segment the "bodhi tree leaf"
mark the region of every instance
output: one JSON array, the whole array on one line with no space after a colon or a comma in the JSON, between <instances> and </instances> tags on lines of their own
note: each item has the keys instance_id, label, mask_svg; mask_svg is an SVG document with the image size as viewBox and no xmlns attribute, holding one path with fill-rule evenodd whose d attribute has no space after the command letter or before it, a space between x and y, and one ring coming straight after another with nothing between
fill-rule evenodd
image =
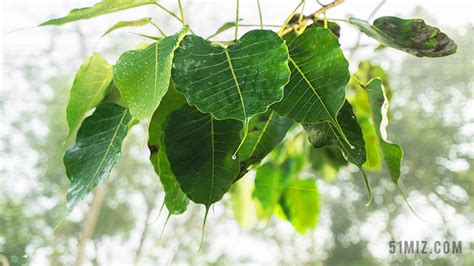
<instances>
[{"instance_id":1,"label":"bodhi tree leaf","mask_svg":"<svg viewBox=\"0 0 474 266\"><path fill-rule=\"evenodd\" d=\"M347 137L354 148L352 148L345 142L340 134L336 130L332 124L328 122L323 122L311 124L303 124L304 129L308 134L308 138L315 148L320 148L329 145L336 145L341 150L348 161L360 167L366 162L366 156L365 145L361 129L352 110L352 106L346 101L343 107L338 114L338 121Z\"/></svg>"},{"instance_id":2,"label":"bodhi tree leaf","mask_svg":"<svg viewBox=\"0 0 474 266\"><path fill-rule=\"evenodd\" d=\"M165 191L165 204L170 214L179 214L185 211L189 201L187 197L181 189L171 168L166 152L166 147L164 144L164 126L171 113L183 106L186 102L183 96L178 93L171 85L166 95L164 96L163 101L156 110L150 122L149 129L148 128L149 135L148 146L150 150L150 160L154 167L155 171L158 175Z\"/></svg>"},{"instance_id":3,"label":"bodhi tree leaf","mask_svg":"<svg viewBox=\"0 0 474 266\"><path fill-rule=\"evenodd\" d=\"M65 152L64 159L64 163L67 175L71 182L67 194L67 209L70 211L90 192L107 178L112 168L118 160L121 152L121 145L128 131L128 124L132 118L127 109L114 103L104 103L99 105L91 116L85 119L80 128L77 135L76 144Z\"/></svg>"},{"instance_id":4,"label":"bodhi tree leaf","mask_svg":"<svg viewBox=\"0 0 474 266\"><path fill-rule=\"evenodd\" d=\"M62 25L66 23L73 22L78 20L87 19L106 14L116 12L127 9L139 6L151 4L155 4L157 0L105 0L98 3L91 7L81 8L71 10L67 16L59 18L49 20L45 22L40 24L39 26L43 26L52 25L58 26Z\"/></svg>"},{"instance_id":5,"label":"bodhi tree leaf","mask_svg":"<svg viewBox=\"0 0 474 266\"><path fill-rule=\"evenodd\" d=\"M280 143L284 138L289 129L293 123L291 120L280 116L275 112L269 109L266 113L260 114L252 118L249 123L249 131L246 139L239 151L239 155L241 163L241 169L244 175L248 169L248 167L259 162L268 154L272 151L274 147Z\"/></svg>"},{"instance_id":6,"label":"bodhi tree leaf","mask_svg":"<svg viewBox=\"0 0 474 266\"><path fill-rule=\"evenodd\" d=\"M114 68L114 82L120 91L122 96L129 106L130 112L136 119L141 120L151 117L168 89L171 73L171 66L175 50L189 29L188 27L184 27L180 32L162 39L150 45L143 49L128 51L121 56Z\"/></svg>"},{"instance_id":7,"label":"bodhi tree leaf","mask_svg":"<svg viewBox=\"0 0 474 266\"><path fill-rule=\"evenodd\" d=\"M361 129L353 112L351 105L346 101L343 106L338 115L338 121L343 131L353 146L352 148L346 143L341 135L334 127L334 125L328 122L324 122L312 124L303 124L304 129L308 134L308 138L315 148L320 148L329 145L335 145L340 149L347 160L357 166L360 170L362 172L369 196L369 204L371 200L371 191L366 174L362 167L362 166L366 161L366 155L365 144Z\"/></svg>"},{"instance_id":8,"label":"bodhi tree leaf","mask_svg":"<svg viewBox=\"0 0 474 266\"><path fill-rule=\"evenodd\" d=\"M375 77L377 77L383 80L383 87L389 101L390 100L391 88L390 90L389 78L388 74L379 66L375 65L368 61L363 61L359 63L358 70L352 75L356 78L350 80L349 87L354 91L348 99L352 103L354 112L362 129L367 155L367 160L363 167L373 169L379 169L383 160L383 156L378 143L378 139L375 128L372 121L372 117L366 88L358 82L365 84Z\"/></svg>"},{"instance_id":9,"label":"bodhi tree leaf","mask_svg":"<svg viewBox=\"0 0 474 266\"><path fill-rule=\"evenodd\" d=\"M340 26L336 23L331 21L327 21L327 27L335 36L339 38L340 36ZM315 20L314 23L309 26L308 25L308 29L313 28L324 28L325 26L324 20L320 20L319 18L319 20Z\"/></svg>"},{"instance_id":10,"label":"bodhi tree leaf","mask_svg":"<svg viewBox=\"0 0 474 266\"><path fill-rule=\"evenodd\" d=\"M375 39L385 46L391 47L411 54L420 57L441 57L453 54L457 49L455 42L437 28L426 24L422 19L403 19L397 17L387 16L378 18L374 22L372 26L366 21L350 17L349 22L358 27L360 31L364 32L368 36Z\"/></svg>"},{"instance_id":11,"label":"bodhi tree leaf","mask_svg":"<svg viewBox=\"0 0 474 266\"><path fill-rule=\"evenodd\" d=\"M128 27L138 27L146 25L152 21L152 19L148 17L147 18L143 18L135 20L127 21L122 21L118 22L108 29L102 36L103 37L111 32L121 28Z\"/></svg>"},{"instance_id":12,"label":"bodhi tree leaf","mask_svg":"<svg viewBox=\"0 0 474 266\"><path fill-rule=\"evenodd\" d=\"M192 35L185 37L176 53L173 65L173 81L178 91L183 93L189 103L197 107L201 112L210 113L217 119L237 119L246 123L250 118L256 114L265 112L269 106L283 97L283 86L287 83L289 75L288 63L288 54L286 46L276 33L266 30L253 30L243 35L236 44L226 47L217 46L198 36Z\"/></svg>"},{"instance_id":13,"label":"bodhi tree leaf","mask_svg":"<svg viewBox=\"0 0 474 266\"><path fill-rule=\"evenodd\" d=\"M341 151L335 146L325 146L318 149L314 148L310 150L310 155L311 167L315 174L322 177L324 180L329 182L335 179L340 168L341 167L347 165L347 161Z\"/></svg>"},{"instance_id":14,"label":"bodhi tree leaf","mask_svg":"<svg viewBox=\"0 0 474 266\"><path fill-rule=\"evenodd\" d=\"M270 161L260 166L256 171L255 184L255 189L253 193L253 196L259 204L258 213L261 218L268 219L270 218L283 193L285 190L287 184L291 178L292 171L291 170L290 163L284 163L280 165Z\"/></svg>"},{"instance_id":15,"label":"bodhi tree leaf","mask_svg":"<svg viewBox=\"0 0 474 266\"><path fill-rule=\"evenodd\" d=\"M316 123L326 120L330 121L340 133L347 140L338 123L336 118L338 111L343 107L345 96L345 88L349 80L350 74L348 68L348 64L339 45L338 39L330 30L322 28L314 28L306 31L288 43L290 58L290 63L291 75L290 80L285 87L285 94L284 99L271 107L281 115L289 118L301 123Z\"/></svg>"},{"instance_id":16,"label":"bodhi tree leaf","mask_svg":"<svg viewBox=\"0 0 474 266\"><path fill-rule=\"evenodd\" d=\"M231 195L232 211L233 209L234 216L239 225L243 228L248 228L254 226L258 220L256 208L252 197L252 193L254 189L253 180L247 179L242 179L237 182L233 184L230 191Z\"/></svg>"},{"instance_id":17,"label":"bodhi tree leaf","mask_svg":"<svg viewBox=\"0 0 474 266\"><path fill-rule=\"evenodd\" d=\"M388 123L387 118L388 106L381 79L375 78L369 82L366 86L369 98L370 109L372 116L373 123L376 129L376 132L382 153L390 175L392 180L397 185L400 177L400 168L403 155L403 151L399 145L387 141L387 136L386 127Z\"/></svg>"},{"instance_id":18,"label":"bodhi tree leaf","mask_svg":"<svg viewBox=\"0 0 474 266\"><path fill-rule=\"evenodd\" d=\"M166 147L166 151L172 170L181 186L182 189L190 199L196 203L204 204L206 207L206 214L210 205L221 199L225 193L229 190L232 183L239 171L239 160L231 158L240 141L240 132L242 125L238 120L216 120L212 115L199 112L195 107L185 105L185 106L175 111L170 117L165 127L165 131L164 142Z\"/></svg>"},{"instance_id":19,"label":"bodhi tree leaf","mask_svg":"<svg viewBox=\"0 0 474 266\"><path fill-rule=\"evenodd\" d=\"M69 128L68 138L71 137L78 128L83 118L87 112L98 105L106 95L112 79L112 67L99 53L95 53L87 59L80 67L75 77L73 85L70 92L69 101L66 110L67 120Z\"/></svg>"},{"instance_id":20,"label":"bodhi tree leaf","mask_svg":"<svg viewBox=\"0 0 474 266\"><path fill-rule=\"evenodd\" d=\"M289 184L280 201L280 204L284 214L298 232L302 234L306 233L307 231L315 228L317 224L320 211L320 199L318 190L315 179L308 179L304 180L294 180Z\"/></svg>"}]
</instances>

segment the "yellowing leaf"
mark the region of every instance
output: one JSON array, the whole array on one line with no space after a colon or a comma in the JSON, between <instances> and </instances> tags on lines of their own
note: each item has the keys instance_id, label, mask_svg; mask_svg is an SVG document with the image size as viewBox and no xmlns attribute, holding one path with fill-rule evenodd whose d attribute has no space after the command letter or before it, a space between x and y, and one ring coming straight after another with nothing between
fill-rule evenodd
<instances>
[{"instance_id":1,"label":"yellowing leaf","mask_svg":"<svg viewBox=\"0 0 474 266\"><path fill-rule=\"evenodd\" d=\"M99 53L93 53L81 66L76 75L70 94L66 112L69 129L68 138L71 137L78 128L83 118L87 112L98 105L105 96L112 80L112 67Z\"/></svg>"}]
</instances>

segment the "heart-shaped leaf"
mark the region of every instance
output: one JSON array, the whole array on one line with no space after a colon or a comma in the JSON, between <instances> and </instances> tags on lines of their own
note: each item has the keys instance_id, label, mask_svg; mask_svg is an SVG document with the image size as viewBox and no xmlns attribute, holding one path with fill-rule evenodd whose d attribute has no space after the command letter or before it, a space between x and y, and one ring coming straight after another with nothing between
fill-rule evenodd
<instances>
[{"instance_id":1,"label":"heart-shaped leaf","mask_svg":"<svg viewBox=\"0 0 474 266\"><path fill-rule=\"evenodd\" d=\"M291 120L280 116L275 112L269 109L266 113L257 115L250 120L249 127L249 131L246 139L239 151L241 170L243 170L242 174L245 174L250 166L259 162L268 154L272 151L274 147L280 143L284 138L289 129L293 123Z\"/></svg>"},{"instance_id":2,"label":"heart-shaped leaf","mask_svg":"<svg viewBox=\"0 0 474 266\"><path fill-rule=\"evenodd\" d=\"M163 100L155 112L150 122L149 129L148 128L149 135L148 146L150 150L150 158L155 170L159 177L165 192L165 197L164 202L170 214L179 214L185 211L188 204L189 200L182 190L171 168L170 163L166 154L166 145L164 145L164 126L166 121L173 112L183 106L186 102L183 96L178 93L171 85L167 93L163 98Z\"/></svg>"},{"instance_id":3,"label":"heart-shaped leaf","mask_svg":"<svg viewBox=\"0 0 474 266\"><path fill-rule=\"evenodd\" d=\"M106 14L116 12L127 9L139 6L151 4L155 4L157 0L105 0L98 3L91 7L81 8L71 10L67 16L59 18L49 20L39 25L40 26L54 25L58 26L66 23L73 22L78 20L87 19Z\"/></svg>"},{"instance_id":4,"label":"heart-shaped leaf","mask_svg":"<svg viewBox=\"0 0 474 266\"><path fill-rule=\"evenodd\" d=\"M114 103L108 102L99 105L91 116L84 120L77 134L76 144L65 152L64 159L64 163L67 174L71 182L67 194L67 209L70 211L90 192L107 178L112 168L118 160L121 152L121 145L128 131L128 124L132 118L127 109Z\"/></svg>"},{"instance_id":5,"label":"heart-shaped leaf","mask_svg":"<svg viewBox=\"0 0 474 266\"><path fill-rule=\"evenodd\" d=\"M222 198L225 193L229 190L231 185L239 171L239 160L231 157L240 142L240 132L243 124L236 120L216 120L212 115L199 112L195 107L186 105L172 113L165 127L165 133L164 140L166 148L166 152L172 170L181 186L182 189L191 200L197 203L204 204L208 210L210 205Z\"/></svg>"},{"instance_id":6,"label":"heart-shaped leaf","mask_svg":"<svg viewBox=\"0 0 474 266\"><path fill-rule=\"evenodd\" d=\"M275 32L264 30L254 30L244 34L236 44L226 47L215 45L198 36L192 35L185 37L175 55L172 77L177 90L183 93L189 103L197 107L200 111L211 114L217 119L237 119L247 123L250 118L256 114L265 112L271 104L280 100L283 96L283 86L287 83L289 76L287 47Z\"/></svg>"},{"instance_id":7,"label":"heart-shaped leaf","mask_svg":"<svg viewBox=\"0 0 474 266\"><path fill-rule=\"evenodd\" d=\"M354 18L349 19L350 23L358 27L360 31L364 32L368 36L375 39L385 46L395 48L419 57L440 57L450 55L456 52L457 46L455 42L437 28L426 24L423 19L403 19L396 17L387 16L378 18L374 22L372 26L366 21Z\"/></svg>"},{"instance_id":8,"label":"heart-shaped leaf","mask_svg":"<svg viewBox=\"0 0 474 266\"><path fill-rule=\"evenodd\" d=\"M400 168L403 155L403 150L399 145L392 143L387 140L387 134L386 130L387 122L388 102L386 98L381 79L375 78L369 82L366 86L369 98L370 109L372 117L373 125L374 125L382 153L390 175L393 182L398 184L400 176Z\"/></svg>"},{"instance_id":9,"label":"heart-shaped leaf","mask_svg":"<svg viewBox=\"0 0 474 266\"><path fill-rule=\"evenodd\" d=\"M189 29L188 27L184 27L180 32L162 39L154 43L143 49L128 51L121 56L114 68L114 81L124 99L128 104L130 109L130 113L138 120L149 118L151 117L160 103L161 99L166 93L168 89L171 75L171 66L175 50Z\"/></svg>"},{"instance_id":10,"label":"heart-shaped leaf","mask_svg":"<svg viewBox=\"0 0 474 266\"><path fill-rule=\"evenodd\" d=\"M99 53L94 53L93 55L86 59L79 69L76 75L72 86L66 111L68 124L69 128L68 139L75 133L87 112L98 105L102 101L106 94L112 80L112 67Z\"/></svg>"},{"instance_id":11,"label":"heart-shaped leaf","mask_svg":"<svg viewBox=\"0 0 474 266\"><path fill-rule=\"evenodd\" d=\"M338 39L330 30L322 28L313 28L306 31L288 43L290 58L290 63L291 75L290 80L285 87L285 94L284 99L271 107L281 115L289 118L301 123L316 123L326 120L330 121L345 138L336 118L338 112L344 104L345 96L345 88L349 80L350 74L348 68L348 63L339 45Z\"/></svg>"}]
</instances>

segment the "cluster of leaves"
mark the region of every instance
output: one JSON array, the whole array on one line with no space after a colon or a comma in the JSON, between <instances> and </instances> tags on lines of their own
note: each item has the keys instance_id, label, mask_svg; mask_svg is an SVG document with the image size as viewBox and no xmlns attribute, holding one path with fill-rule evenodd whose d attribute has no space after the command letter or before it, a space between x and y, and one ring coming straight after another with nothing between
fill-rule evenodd
<instances>
[{"instance_id":1,"label":"cluster of leaves","mask_svg":"<svg viewBox=\"0 0 474 266\"><path fill-rule=\"evenodd\" d=\"M153 38L154 42L124 53L113 66L96 52L84 62L77 73L71 92L67 112L69 128L68 140L76 134L76 143L65 151L64 162L71 184L67 194L68 210L72 209L99 184L105 180L120 156L122 142L133 125L142 120L148 121L150 159L163 185L166 194L165 204L170 214L179 214L185 211L189 200L206 206L206 215L210 206L221 199L230 189L232 185L252 169L257 169L254 196L259 203L262 217L269 218L275 211L291 222L299 232L316 225L319 203L315 179L301 177L305 162L311 158L322 165L331 165L337 168L348 161L358 167L363 175L370 195L370 187L363 166L369 169L383 160L394 183L399 182L402 148L388 141L386 131L388 102L386 89L380 77L362 81L363 77L351 76L348 63L338 41L339 26L334 23L321 23L317 21L302 31L292 31L282 36L270 30L251 30L237 40L230 42L213 42L194 34L187 25L173 35ZM372 24L352 17L347 21L382 44L419 56L440 57L456 52L456 44L436 28L426 25L422 20L381 17ZM152 0L106 0L88 8L74 9L67 16L45 22L41 25L58 25L147 4L159 4ZM125 26L141 26L152 23L150 18L118 22L103 35ZM319 152L305 152L297 159L285 154L296 147L307 147L304 135ZM277 146L292 128L303 128L305 133L290 136L284 144ZM354 93L345 95L349 81ZM236 26L238 22L222 26L223 30ZM272 152L274 159L262 162Z\"/></svg>"}]
</instances>

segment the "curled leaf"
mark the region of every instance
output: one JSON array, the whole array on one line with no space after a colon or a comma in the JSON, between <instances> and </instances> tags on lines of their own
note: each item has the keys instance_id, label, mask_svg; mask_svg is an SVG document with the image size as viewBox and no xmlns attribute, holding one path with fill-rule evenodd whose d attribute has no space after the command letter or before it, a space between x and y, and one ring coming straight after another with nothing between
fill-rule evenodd
<instances>
[{"instance_id":1,"label":"curled leaf","mask_svg":"<svg viewBox=\"0 0 474 266\"><path fill-rule=\"evenodd\" d=\"M367 88L368 96L373 123L378 139L383 156L392 180L397 185L400 177L400 168L403 155L402 149L399 145L389 142L387 139L386 127L388 123L387 120L388 102L380 79L376 78L367 83Z\"/></svg>"},{"instance_id":2,"label":"curled leaf","mask_svg":"<svg viewBox=\"0 0 474 266\"><path fill-rule=\"evenodd\" d=\"M457 46L455 42L437 28L426 24L423 19L405 19L389 16L377 18L371 26L367 21L354 18L349 19L350 23L356 26L368 36L375 39L385 46L395 48L419 57L441 57L450 55L456 52Z\"/></svg>"}]
</instances>

